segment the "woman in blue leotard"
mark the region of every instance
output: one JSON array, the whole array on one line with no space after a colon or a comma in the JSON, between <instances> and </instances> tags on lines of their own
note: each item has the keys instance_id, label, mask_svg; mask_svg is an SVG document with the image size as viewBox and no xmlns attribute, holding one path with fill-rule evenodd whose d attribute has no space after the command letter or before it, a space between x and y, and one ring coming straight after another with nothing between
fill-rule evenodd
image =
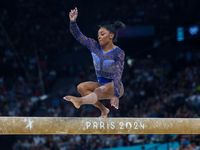
<instances>
[{"instance_id":1,"label":"woman in blue leotard","mask_svg":"<svg viewBox=\"0 0 200 150\"><path fill-rule=\"evenodd\" d=\"M110 25L101 26L98 32L98 42L91 38L89 38L82 34L80 30L77 25L76 20L78 16L78 12L77 7L69 13L70 23L70 30L72 34L80 43L88 48L92 54L95 71L97 76L98 82L91 82L91 81L80 83L77 88L82 97L66 96L65 95L64 99L72 102L76 108L80 108L81 105L86 104L92 104L97 107L101 110L101 116L99 117L105 118L110 111L98 100L107 99L111 99L110 101L111 105L117 109L119 108L119 98L123 95L124 91L123 85L121 81L122 73L123 73L125 53L122 49L112 43L117 41L117 35L118 29L125 28L125 25L121 22L115 22L114 24Z\"/></svg>"}]
</instances>

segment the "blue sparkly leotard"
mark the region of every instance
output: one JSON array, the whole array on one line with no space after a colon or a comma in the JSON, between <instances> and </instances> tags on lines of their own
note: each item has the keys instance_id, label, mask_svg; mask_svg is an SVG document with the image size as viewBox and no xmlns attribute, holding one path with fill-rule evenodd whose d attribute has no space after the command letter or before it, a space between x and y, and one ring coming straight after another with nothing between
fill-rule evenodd
<instances>
[{"instance_id":1,"label":"blue sparkly leotard","mask_svg":"<svg viewBox=\"0 0 200 150\"><path fill-rule=\"evenodd\" d=\"M82 34L76 22L70 22L70 30L73 36L83 45L87 47L90 51L92 55L95 69L98 80L98 82L102 84L103 85L109 82L114 82L114 97L120 97L121 82L121 78L124 66L124 60L125 54L123 50L118 47L106 53L104 53L102 49L100 44L95 40L91 38L89 38Z\"/></svg>"}]
</instances>

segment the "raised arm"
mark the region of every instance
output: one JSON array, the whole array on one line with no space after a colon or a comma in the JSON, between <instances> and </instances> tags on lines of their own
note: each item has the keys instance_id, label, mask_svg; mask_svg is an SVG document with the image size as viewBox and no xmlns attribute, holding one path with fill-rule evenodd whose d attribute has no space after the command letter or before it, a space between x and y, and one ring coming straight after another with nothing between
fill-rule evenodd
<instances>
[{"instance_id":1,"label":"raised arm","mask_svg":"<svg viewBox=\"0 0 200 150\"><path fill-rule=\"evenodd\" d=\"M71 10L70 14L69 12L70 24L70 31L72 34L76 39L78 41L83 45L87 47L87 48L91 50L91 47L96 45L97 44L96 40L87 37L83 34L82 33L79 28L76 22L76 20L78 16L78 8L77 10L76 6L74 10Z\"/></svg>"}]
</instances>

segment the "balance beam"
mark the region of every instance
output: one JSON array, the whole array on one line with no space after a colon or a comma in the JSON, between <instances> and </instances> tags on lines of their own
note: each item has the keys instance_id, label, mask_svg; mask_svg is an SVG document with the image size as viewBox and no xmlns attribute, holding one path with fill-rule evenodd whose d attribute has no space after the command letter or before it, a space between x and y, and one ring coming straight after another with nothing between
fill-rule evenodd
<instances>
[{"instance_id":1,"label":"balance beam","mask_svg":"<svg viewBox=\"0 0 200 150\"><path fill-rule=\"evenodd\" d=\"M76 134L200 134L200 119L196 119L176 118L96 118L92 118L64 117L0 117L0 134L12 135L17 134Z\"/></svg>"}]
</instances>

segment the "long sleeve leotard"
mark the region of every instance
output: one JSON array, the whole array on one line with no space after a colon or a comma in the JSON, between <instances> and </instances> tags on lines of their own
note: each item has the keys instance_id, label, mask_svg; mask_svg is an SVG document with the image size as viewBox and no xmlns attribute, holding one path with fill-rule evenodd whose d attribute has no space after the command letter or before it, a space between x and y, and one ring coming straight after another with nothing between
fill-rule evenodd
<instances>
[{"instance_id":1,"label":"long sleeve leotard","mask_svg":"<svg viewBox=\"0 0 200 150\"><path fill-rule=\"evenodd\" d=\"M121 78L124 66L124 60L125 54L123 50L118 47L106 53L104 53L102 49L100 44L95 40L91 38L89 38L82 34L76 22L70 22L70 31L72 34L76 39L78 41L83 45L87 47L90 51L92 55L94 64L95 70L97 77L103 77L107 79L112 79L112 80L114 83L114 97L118 97L118 99L120 95L121 83Z\"/></svg>"}]
</instances>

